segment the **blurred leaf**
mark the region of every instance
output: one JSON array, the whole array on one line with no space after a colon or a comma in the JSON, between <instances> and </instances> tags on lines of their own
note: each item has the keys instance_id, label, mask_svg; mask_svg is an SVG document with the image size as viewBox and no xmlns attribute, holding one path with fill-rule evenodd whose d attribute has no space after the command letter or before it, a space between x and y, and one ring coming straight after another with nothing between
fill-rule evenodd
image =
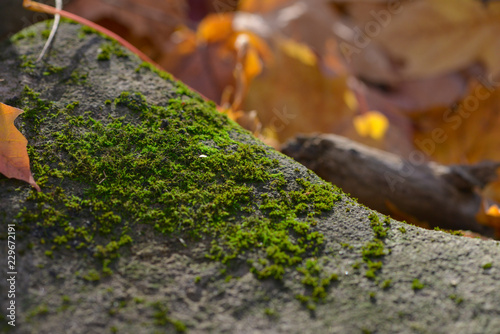
<instances>
[{"instance_id":1,"label":"blurred leaf","mask_svg":"<svg viewBox=\"0 0 500 334\"><path fill-rule=\"evenodd\" d=\"M162 57L159 62L165 69L190 86L218 103L222 103L223 92L229 87L246 91L245 87L236 87L240 85L247 86L252 79L262 71L262 62L272 61L272 55L265 41L250 31L240 31L233 28L234 14L229 13L223 14L212 14L202 20L196 32L190 30L184 27L177 31L177 35L172 40L172 51ZM235 76L235 71L240 63L242 73Z\"/></svg>"},{"instance_id":2,"label":"blurred leaf","mask_svg":"<svg viewBox=\"0 0 500 334\"><path fill-rule=\"evenodd\" d=\"M422 0L406 3L402 7L400 13L392 15L389 23L375 38L380 44L390 52L391 56L399 60L401 72L411 78L421 78L449 72L464 68L477 61L482 61L486 66L488 71L495 74L500 72L500 63L497 58L500 51L500 44L498 37L500 30L500 3L492 1L486 6L480 1L472 0L442 0L438 1L430 0Z\"/></svg>"},{"instance_id":3,"label":"blurred leaf","mask_svg":"<svg viewBox=\"0 0 500 334\"><path fill-rule=\"evenodd\" d=\"M500 125L500 89L486 88L481 82L476 82L469 88L469 94L455 105L449 108L435 108L420 112L411 114L415 127L415 136L414 141L417 147L438 162L446 164L457 163L473 163L485 160L500 160L500 154L500 133L498 129Z\"/></svg>"},{"instance_id":4,"label":"blurred leaf","mask_svg":"<svg viewBox=\"0 0 500 334\"><path fill-rule=\"evenodd\" d=\"M384 138L389 125L388 119L382 114L376 111L370 111L357 116L353 120L355 128L359 135L366 137L370 137L376 140L380 140Z\"/></svg>"},{"instance_id":5,"label":"blurred leaf","mask_svg":"<svg viewBox=\"0 0 500 334\"><path fill-rule=\"evenodd\" d=\"M248 12L259 13L264 13L268 12L273 11L282 7L290 5L291 0L268 0L264 1L260 0L241 0L239 6L239 10Z\"/></svg>"},{"instance_id":6,"label":"blurred leaf","mask_svg":"<svg viewBox=\"0 0 500 334\"><path fill-rule=\"evenodd\" d=\"M233 15L229 14L222 15L210 15L201 21L198 27L197 32L197 36L198 40L208 43L212 43L216 42L227 41L231 36L234 32L232 28Z\"/></svg>"}]
</instances>

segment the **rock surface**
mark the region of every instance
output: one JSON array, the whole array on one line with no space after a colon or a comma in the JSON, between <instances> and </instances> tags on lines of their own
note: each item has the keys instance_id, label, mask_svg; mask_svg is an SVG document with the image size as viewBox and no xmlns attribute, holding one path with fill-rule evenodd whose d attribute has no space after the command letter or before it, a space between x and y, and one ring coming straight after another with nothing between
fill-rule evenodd
<instances>
[{"instance_id":1,"label":"rock surface","mask_svg":"<svg viewBox=\"0 0 500 334\"><path fill-rule=\"evenodd\" d=\"M0 177L0 241L2 257L7 255L7 224L16 224L16 327L9 326L5 311L8 304L5 266L1 271L0 329L11 333L178 333L498 333L500 326L500 243L470 239L418 228L388 219L358 204L292 160L259 143L253 137L217 113L213 105L206 102L164 74L157 73L122 48L78 25L63 23L48 57L41 63L33 63L44 43L46 24L40 22L2 45L0 58L0 101L26 110L15 123L28 140L34 175L43 192L38 194L24 182Z\"/></svg>"}]
</instances>

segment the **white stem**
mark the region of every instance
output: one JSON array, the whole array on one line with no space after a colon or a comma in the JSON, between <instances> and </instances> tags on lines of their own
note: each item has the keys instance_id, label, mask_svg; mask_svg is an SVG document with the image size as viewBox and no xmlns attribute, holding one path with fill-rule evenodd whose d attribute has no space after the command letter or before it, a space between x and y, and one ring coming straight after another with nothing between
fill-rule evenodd
<instances>
[{"instance_id":1,"label":"white stem","mask_svg":"<svg viewBox=\"0 0 500 334\"><path fill-rule=\"evenodd\" d=\"M58 27L60 20L60 16L61 15L57 14L54 16L54 20L52 28L49 36L47 41L46 42L42 51L36 61L38 61L37 62L41 60L45 54L48 48L51 44L58 28ZM61 10L62 8L62 0L55 0L55 5L56 9Z\"/></svg>"}]
</instances>

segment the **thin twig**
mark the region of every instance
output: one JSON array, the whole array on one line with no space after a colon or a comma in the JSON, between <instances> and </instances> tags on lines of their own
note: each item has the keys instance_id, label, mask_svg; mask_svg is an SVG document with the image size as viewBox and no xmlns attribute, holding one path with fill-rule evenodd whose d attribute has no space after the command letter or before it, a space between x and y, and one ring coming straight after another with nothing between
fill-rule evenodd
<instances>
[{"instance_id":1,"label":"thin twig","mask_svg":"<svg viewBox=\"0 0 500 334\"><path fill-rule=\"evenodd\" d=\"M44 47L36 61L38 62L42 59L53 40L57 31L60 20L60 16L61 15L57 14L54 16L54 20L50 34L44 46ZM55 0L56 9L61 11L62 7L62 0Z\"/></svg>"}]
</instances>

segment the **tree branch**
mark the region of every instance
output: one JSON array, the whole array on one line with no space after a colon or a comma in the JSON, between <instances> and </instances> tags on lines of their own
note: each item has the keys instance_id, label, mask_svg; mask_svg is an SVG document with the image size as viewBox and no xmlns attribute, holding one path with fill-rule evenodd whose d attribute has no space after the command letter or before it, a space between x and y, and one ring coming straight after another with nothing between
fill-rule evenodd
<instances>
[{"instance_id":1,"label":"tree branch","mask_svg":"<svg viewBox=\"0 0 500 334\"><path fill-rule=\"evenodd\" d=\"M311 169L324 179L340 187L345 191L358 198L361 203L386 214L391 214L391 204L404 213L426 222L432 227L438 226L444 228L469 230L491 236L494 230L476 222L476 214L480 211L481 199L478 190L497 177L496 171L500 164L495 162L486 162L471 166L463 165L446 166L431 162L415 162L404 160L396 155L365 146L336 135L314 135L310 136L300 136L284 145L283 152Z\"/></svg>"}]
</instances>

